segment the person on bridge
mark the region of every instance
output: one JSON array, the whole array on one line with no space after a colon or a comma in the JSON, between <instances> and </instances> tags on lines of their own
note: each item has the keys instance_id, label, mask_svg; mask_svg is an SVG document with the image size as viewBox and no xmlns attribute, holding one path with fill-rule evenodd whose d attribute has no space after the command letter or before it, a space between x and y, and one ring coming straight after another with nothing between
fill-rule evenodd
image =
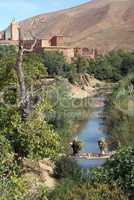
<instances>
[{"instance_id":1,"label":"person on bridge","mask_svg":"<svg viewBox=\"0 0 134 200\"><path fill-rule=\"evenodd\" d=\"M103 138L98 141L98 145L100 150L103 155L106 153L107 149L107 144L105 138Z\"/></svg>"},{"instance_id":2,"label":"person on bridge","mask_svg":"<svg viewBox=\"0 0 134 200\"><path fill-rule=\"evenodd\" d=\"M81 141L77 140L73 140L73 143L72 141L71 146L73 150L73 156L77 156L75 155L78 154L82 147L82 145Z\"/></svg>"}]
</instances>

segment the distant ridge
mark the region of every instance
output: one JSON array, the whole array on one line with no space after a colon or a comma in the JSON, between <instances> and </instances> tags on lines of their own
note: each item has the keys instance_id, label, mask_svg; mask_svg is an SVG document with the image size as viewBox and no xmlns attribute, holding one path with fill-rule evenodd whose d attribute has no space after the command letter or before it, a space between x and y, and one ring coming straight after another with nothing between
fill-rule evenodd
<instances>
[{"instance_id":1,"label":"distant ridge","mask_svg":"<svg viewBox=\"0 0 134 200\"><path fill-rule=\"evenodd\" d=\"M31 31L39 37L37 38L48 38L54 35L63 35L66 37L66 41L67 45L74 46L82 47L97 48L107 52L107 51L121 49L134 50L134 0L94 0L92 1L69 9L51 13L46 14L42 14L26 20L20 22L25 38L29 39L29 32Z\"/></svg>"}]
</instances>

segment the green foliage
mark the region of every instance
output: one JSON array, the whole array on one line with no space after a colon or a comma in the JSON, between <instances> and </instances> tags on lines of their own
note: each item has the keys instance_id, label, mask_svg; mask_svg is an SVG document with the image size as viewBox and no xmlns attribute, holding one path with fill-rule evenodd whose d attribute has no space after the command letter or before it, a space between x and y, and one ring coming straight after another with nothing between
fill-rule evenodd
<instances>
[{"instance_id":1,"label":"green foliage","mask_svg":"<svg viewBox=\"0 0 134 200\"><path fill-rule=\"evenodd\" d=\"M100 58L96 60L94 64L93 61L89 61L89 67L88 69L89 73L93 73L96 78L102 80L111 80L113 79L115 81L119 80L120 77L118 73L118 70L112 66L112 65L108 60L107 58Z\"/></svg>"},{"instance_id":2,"label":"green foliage","mask_svg":"<svg viewBox=\"0 0 134 200\"><path fill-rule=\"evenodd\" d=\"M134 148L132 147L126 147L119 150L118 151L111 159L109 159L103 167L104 168L93 170L90 174L89 183L94 184L98 183L101 184L105 183L110 185L114 183L115 184L122 189L123 192L128 195L129 199L133 199L134 193L134 155Z\"/></svg>"},{"instance_id":3,"label":"green foliage","mask_svg":"<svg viewBox=\"0 0 134 200\"><path fill-rule=\"evenodd\" d=\"M70 64L66 64L64 65L64 69L65 77L68 78L69 82L73 84L75 83L75 79L77 76L77 68L76 64L72 64L74 63Z\"/></svg>"},{"instance_id":4,"label":"green foliage","mask_svg":"<svg viewBox=\"0 0 134 200\"><path fill-rule=\"evenodd\" d=\"M116 52L110 52L109 55L103 56L105 57L100 57L95 60L89 60L89 66L87 69L88 73L93 74L97 79L104 80L117 81L121 80L124 76L128 75L130 72L134 72L134 54L132 53L120 51Z\"/></svg>"},{"instance_id":5,"label":"green foliage","mask_svg":"<svg viewBox=\"0 0 134 200\"><path fill-rule=\"evenodd\" d=\"M47 69L49 75L50 74L52 76L58 75L62 75L63 73L63 72L65 61L64 57L62 53L52 52L46 52L42 55L44 64Z\"/></svg>"},{"instance_id":6,"label":"green foliage","mask_svg":"<svg viewBox=\"0 0 134 200\"><path fill-rule=\"evenodd\" d=\"M15 72L13 68L14 64L15 66L16 56L15 58L16 54L16 51L14 47L10 46L0 46L0 88L1 90L5 88L3 87L11 87L12 85L16 85L16 77Z\"/></svg>"},{"instance_id":7,"label":"green foliage","mask_svg":"<svg viewBox=\"0 0 134 200\"><path fill-rule=\"evenodd\" d=\"M1 154L0 159L0 179L3 179L9 177L14 174L17 169L17 166L14 160L14 154L12 153L12 149L10 144L8 140L6 139L4 135L0 134L0 150Z\"/></svg>"},{"instance_id":8,"label":"green foliage","mask_svg":"<svg viewBox=\"0 0 134 200\"><path fill-rule=\"evenodd\" d=\"M81 171L79 166L72 158L62 157L62 158L56 161L55 166L54 173L57 178L70 178L74 180L77 180L77 177L78 179L81 173Z\"/></svg>"},{"instance_id":9,"label":"green foliage","mask_svg":"<svg viewBox=\"0 0 134 200\"><path fill-rule=\"evenodd\" d=\"M25 184L21 179L22 178L15 177L17 176L13 176L7 179L1 180L0 181L0 199L3 200L26 200L27 188Z\"/></svg>"},{"instance_id":10,"label":"green foliage","mask_svg":"<svg viewBox=\"0 0 134 200\"><path fill-rule=\"evenodd\" d=\"M0 199L5 200L22 200L27 199L27 189L26 185L19 176L21 171L20 170L20 158L27 157L34 159L41 159L47 157L53 159L57 158L61 150L60 137L44 119L44 114L45 110L50 110L50 104L45 100L39 104L34 107L33 111L29 117L27 121L23 121L20 114L19 107L17 104L18 99L17 80L16 74L14 68L16 60L16 50L12 47L6 47L2 46L4 47L0 47L0 88L2 92L0 107L0 128L1 132L0 137L0 148L1 152L0 163ZM27 88L33 83L34 90L42 78L43 79L47 75L46 68L45 68L41 57L33 54L28 54L24 56L23 67L24 67L25 79Z\"/></svg>"},{"instance_id":11,"label":"green foliage","mask_svg":"<svg viewBox=\"0 0 134 200\"><path fill-rule=\"evenodd\" d=\"M25 77L27 83L33 81L33 82L35 85L34 81L36 81L45 77L46 75L47 77L47 71L43 63L43 60L41 56L33 53L29 54L24 56L23 65L24 69Z\"/></svg>"},{"instance_id":12,"label":"green foliage","mask_svg":"<svg viewBox=\"0 0 134 200\"><path fill-rule=\"evenodd\" d=\"M134 120L134 111L133 109L134 101L133 97L134 93L133 88L134 74L132 73L122 80L119 83L118 87L115 88L113 93L111 97L109 98L109 102L105 110L106 123L108 128L108 131L113 138L118 141L123 145L129 145L133 144L134 128L133 122Z\"/></svg>"},{"instance_id":13,"label":"green foliage","mask_svg":"<svg viewBox=\"0 0 134 200\"><path fill-rule=\"evenodd\" d=\"M0 45L0 59L6 57L7 58L11 57L9 58L14 57L15 59L16 53L16 47L14 45L6 46L8 45L3 46L5 45Z\"/></svg>"},{"instance_id":14,"label":"green foliage","mask_svg":"<svg viewBox=\"0 0 134 200\"><path fill-rule=\"evenodd\" d=\"M3 200L7 200L11 199L12 200L23 200L25 199L26 191L26 187L24 182L19 178L18 177L19 168L16 161L15 162L15 157L11 147L10 143L1 132L0 137L0 154L1 152L0 161L0 199Z\"/></svg>"},{"instance_id":15,"label":"green foliage","mask_svg":"<svg viewBox=\"0 0 134 200\"><path fill-rule=\"evenodd\" d=\"M40 56L35 55L37 56L31 54L31 58L29 55L25 57L26 64L24 64L26 71L27 74L31 73L31 68L29 71L29 65L31 65L35 66L35 70L34 67L32 69L34 69L34 74L39 74L38 72L42 70L43 69L43 65L47 68L48 74L51 76L61 76L68 78L71 83L74 83L76 78L77 78L78 74L85 73L85 72L94 75L97 79L111 81L115 82L120 80L129 73L134 71L134 54L128 52L118 51L116 52L111 52L107 55L103 57L99 57L95 60L82 57L78 57L74 62L75 63L67 64L64 58L63 54L55 52L45 52ZM38 69L40 68L41 70Z\"/></svg>"},{"instance_id":16,"label":"green foliage","mask_svg":"<svg viewBox=\"0 0 134 200\"><path fill-rule=\"evenodd\" d=\"M47 195L48 197L48 188L44 186L39 186L38 190L37 190L36 194L33 195L35 196L31 195L33 196L28 196L28 199L26 200L48 200Z\"/></svg>"},{"instance_id":17,"label":"green foliage","mask_svg":"<svg viewBox=\"0 0 134 200\"><path fill-rule=\"evenodd\" d=\"M21 120L21 117L18 111L12 110L9 116L9 112L8 114L9 118L8 119L8 123L5 128L4 131L12 146L14 150L19 156L24 157L31 157L35 159L45 158L46 157L55 158L58 154L60 151L60 138L44 120L42 112L36 109L36 111L32 113L28 121L25 122ZM44 107L48 104L44 102Z\"/></svg>"},{"instance_id":18,"label":"green foliage","mask_svg":"<svg viewBox=\"0 0 134 200\"><path fill-rule=\"evenodd\" d=\"M107 172L107 181L110 182L115 181L124 191L125 192L129 194L130 193L133 197L134 193L134 155L134 148L132 147L127 147L129 148L124 148L118 151L106 164L104 168Z\"/></svg>"},{"instance_id":19,"label":"green foliage","mask_svg":"<svg viewBox=\"0 0 134 200\"><path fill-rule=\"evenodd\" d=\"M80 199L87 200L128 200L128 199L118 187L104 184L97 184L93 186L91 185L82 184L76 183L72 181L66 180L62 185L52 192L48 197L49 200L82 200Z\"/></svg>"},{"instance_id":20,"label":"green foliage","mask_svg":"<svg viewBox=\"0 0 134 200\"><path fill-rule=\"evenodd\" d=\"M119 199L128 199L127 197L128 195L129 199L133 199L134 193L134 147L125 147L117 152L111 159L109 159L103 167L99 169L88 170L83 171L79 171L79 169L75 171L77 168L74 164L70 166L66 159L62 159L61 161L57 163L56 168L56 173L59 174L59 177L65 178L69 177L69 181L66 181L62 182L61 186L60 186L50 194L50 198L54 197L54 198L58 200L63 199L81 199L83 196L85 200L86 199L92 198L96 200L100 199L110 199L108 200L114 199L112 200ZM73 177L77 177L76 179ZM60 175L61 172L61 177Z\"/></svg>"},{"instance_id":21,"label":"green foliage","mask_svg":"<svg viewBox=\"0 0 134 200\"><path fill-rule=\"evenodd\" d=\"M127 53L129 52L125 53L121 53L122 60L121 67L121 71L123 76L125 76L130 73L133 72L134 72L134 54L132 53Z\"/></svg>"},{"instance_id":22,"label":"green foliage","mask_svg":"<svg viewBox=\"0 0 134 200\"><path fill-rule=\"evenodd\" d=\"M78 73L82 73L86 72L87 68L88 68L89 64L87 59L83 57L78 57L75 63L76 65L77 71Z\"/></svg>"}]
</instances>

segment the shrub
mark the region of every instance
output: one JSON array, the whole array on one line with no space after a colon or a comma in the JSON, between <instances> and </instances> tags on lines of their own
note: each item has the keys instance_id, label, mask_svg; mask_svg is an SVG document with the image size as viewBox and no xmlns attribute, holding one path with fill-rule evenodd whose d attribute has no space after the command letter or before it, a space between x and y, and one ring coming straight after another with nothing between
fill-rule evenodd
<instances>
[{"instance_id":1,"label":"shrub","mask_svg":"<svg viewBox=\"0 0 134 200\"><path fill-rule=\"evenodd\" d=\"M6 139L4 135L0 134L0 154L1 152L0 159L0 199L3 200L25 200L26 191L26 187L21 178L18 178L19 168L19 167L17 164L17 163L14 158L14 154L11 147L10 142Z\"/></svg>"},{"instance_id":2,"label":"shrub","mask_svg":"<svg viewBox=\"0 0 134 200\"><path fill-rule=\"evenodd\" d=\"M39 114L37 110L31 116L28 121L25 122L21 120L21 118L18 112L13 113L10 117L8 127L5 131L8 138L15 152L16 153L21 157L30 157L35 159L39 159L47 157L52 158L54 158L59 154L60 150L60 138L45 121L41 118L42 114Z\"/></svg>"},{"instance_id":3,"label":"shrub","mask_svg":"<svg viewBox=\"0 0 134 200\"><path fill-rule=\"evenodd\" d=\"M0 181L0 199L3 200L26 200L27 198L27 188L25 184L21 179L16 176L13 176L7 179L1 180Z\"/></svg>"},{"instance_id":4,"label":"shrub","mask_svg":"<svg viewBox=\"0 0 134 200\"><path fill-rule=\"evenodd\" d=\"M77 179L79 176L81 172L80 167L78 165L72 158L62 157L60 160L56 161L55 166L54 173L56 177L61 178L67 178L71 177L71 179Z\"/></svg>"},{"instance_id":5,"label":"shrub","mask_svg":"<svg viewBox=\"0 0 134 200\"><path fill-rule=\"evenodd\" d=\"M0 137L0 154L1 152L0 159L0 179L4 179L8 177L9 177L15 173L16 173L17 169L17 165L14 159L14 154L12 153L12 149L10 144L8 140L6 139L4 135L1 134Z\"/></svg>"},{"instance_id":6,"label":"shrub","mask_svg":"<svg viewBox=\"0 0 134 200\"><path fill-rule=\"evenodd\" d=\"M89 200L128 200L127 196L125 196L123 192L117 187L116 186L112 186L105 184L97 184L93 186L91 185L82 184L76 183L72 181L66 180L60 187L56 188L53 192L49 194L48 199L51 200Z\"/></svg>"},{"instance_id":7,"label":"shrub","mask_svg":"<svg viewBox=\"0 0 134 200\"><path fill-rule=\"evenodd\" d=\"M104 168L93 170L90 174L89 183L94 184L99 183L97 184L101 184L105 183L111 185L115 184L123 190L125 194L126 194L133 200L134 194L134 152L134 148L132 147L126 147L121 149L110 159L109 159L103 167Z\"/></svg>"},{"instance_id":8,"label":"shrub","mask_svg":"<svg viewBox=\"0 0 134 200\"><path fill-rule=\"evenodd\" d=\"M62 75L63 73L63 72L65 61L64 57L62 53L52 52L45 52L42 57L43 57L44 66L47 68L48 74L53 76L58 75Z\"/></svg>"}]
</instances>

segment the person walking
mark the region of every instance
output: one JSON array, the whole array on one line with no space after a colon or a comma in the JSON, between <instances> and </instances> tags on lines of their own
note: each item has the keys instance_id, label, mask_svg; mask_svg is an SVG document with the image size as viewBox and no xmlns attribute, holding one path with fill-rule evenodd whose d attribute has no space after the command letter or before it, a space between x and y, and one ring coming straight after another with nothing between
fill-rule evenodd
<instances>
[{"instance_id":1,"label":"person walking","mask_svg":"<svg viewBox=\"0 0 134 200\"><path fill-rule=\"evenodd\" d=\"M100 150L103 155L106 153L107 149L107 144L105 140L105 138L103 138L98 141L98 145Z\"/></svg>"}]
</instances>

